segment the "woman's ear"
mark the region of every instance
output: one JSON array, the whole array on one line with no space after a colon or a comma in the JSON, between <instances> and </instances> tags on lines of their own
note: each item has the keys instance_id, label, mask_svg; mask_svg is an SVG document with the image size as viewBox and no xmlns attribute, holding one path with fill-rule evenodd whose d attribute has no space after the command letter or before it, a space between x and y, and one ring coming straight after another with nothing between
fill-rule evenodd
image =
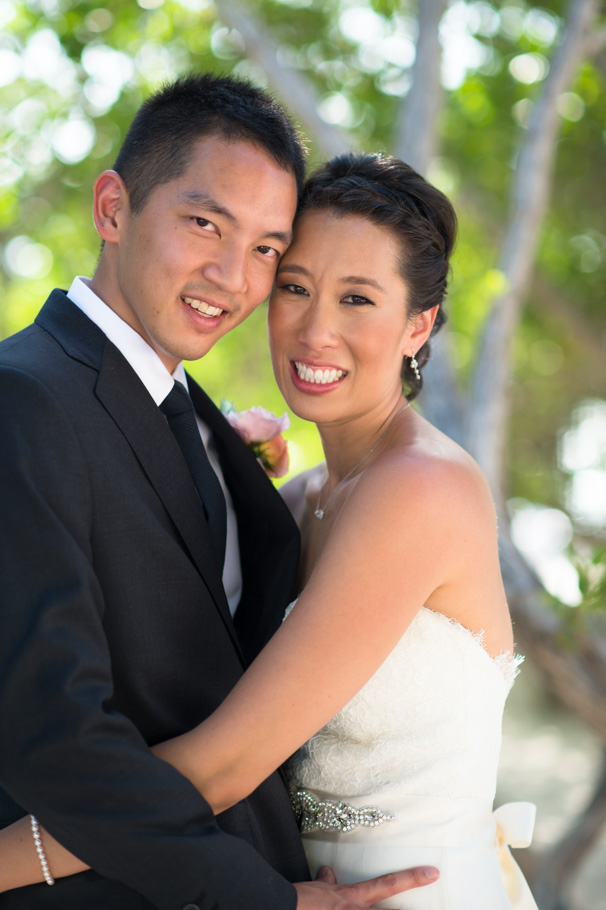
<instances>
[{"instance_id":1,"label":"woman's ear","mask_svg":"<svg viewBox=\"0 0 606 910\"><path fill-rule=\"evenodd\" d=\"M112 170L106 170L97 179L94 186L93 219L98 233L105 242L118 242L120 238L120 231L122 216L128 213L128 195L124 182L118 173Z\"/></svg>"},{"instance_id":2,"label":"woman's ear","mask_svg":"<svg viewBox=\"0 0 606 910\"><path fill-rule=\"evenodd\" d=\"M411 320L411 329L407 334L406 347L402 352L402 356L411 356L411 350L418 352L428 339L438 313L439 305L433 307L420 313Z\"/></svg>"}]
</instances>

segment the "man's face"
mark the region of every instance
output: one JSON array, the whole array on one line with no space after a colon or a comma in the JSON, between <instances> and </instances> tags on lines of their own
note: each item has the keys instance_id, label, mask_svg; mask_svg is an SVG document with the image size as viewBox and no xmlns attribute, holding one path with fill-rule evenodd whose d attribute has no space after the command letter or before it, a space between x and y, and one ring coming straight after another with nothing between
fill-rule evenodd
<instances>
[{"instance_id":1,"label":"man's face","mask_svg":"<svg viewBox=\"0 0 606 910\"><path fill-rule=\"evenodd\" d=\"M194 143L189 166L181 176L155 188L139 213L131 213L123 190L115 214L115 230L104 251L101 264L92 284L93 290L153 347L171 372L181 359L194 360L206 354L218 339L245 319L269 295L279 258L289 245L296 204L296 184L293 175L281 167L265 150L243 141L230 142L219 136L208 136Z\"/></svg>"}]
</instances>

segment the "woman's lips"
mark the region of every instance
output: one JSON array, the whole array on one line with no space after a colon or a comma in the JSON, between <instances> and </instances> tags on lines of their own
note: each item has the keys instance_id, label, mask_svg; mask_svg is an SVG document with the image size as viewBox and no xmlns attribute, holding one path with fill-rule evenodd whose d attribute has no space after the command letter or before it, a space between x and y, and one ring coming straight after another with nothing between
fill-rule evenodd
<instances>
[{"instance_id":1,"label":"woman's lips","mask_svg":"<svg viewBox=\"0 0 606 910\"><path fill-rule=\"evenodd\" d=\"M301 361L292 361L298 376L302 380L310 383L325 384L332 383L342 378L347 372L337 368L316 366L307 364Z\"/></svg>"},{"instance_id":2,"label":"woman's lips","mask_svg":"<svg viewBox=\"0 0 606 910\"><path fill-rule=\"evenodd\" d=\"M316 394L329 391L337 387L347 375L347 371L333 366L325 366L297 360L290 362L291 375L295 386L300 390Z\"/></svg>"}]
</instances>

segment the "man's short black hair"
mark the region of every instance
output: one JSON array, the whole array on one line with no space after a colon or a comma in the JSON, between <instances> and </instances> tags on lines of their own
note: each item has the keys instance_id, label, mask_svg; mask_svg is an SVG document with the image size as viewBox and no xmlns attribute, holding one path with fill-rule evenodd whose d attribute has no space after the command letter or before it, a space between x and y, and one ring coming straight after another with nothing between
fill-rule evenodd
<instances>
[{"instance_id":1,"label":"man's short black hair","mask_svg":"<svg viewBox=\"0 0 606 910\"><path fill-rule=\"evenodd\" d=\"M295 126L285 111L268 93L245 80L231 76L206 73L193 73L164 86L144 103L133 120L113 167L123 179L128 192L131 212L140 212L154 188L178 177L187 169L194 141L213 134L229 141L247 141L267 151L281 167L293 174L300 196L305 175L305 148Z\"/></svg>"}]
</instances>

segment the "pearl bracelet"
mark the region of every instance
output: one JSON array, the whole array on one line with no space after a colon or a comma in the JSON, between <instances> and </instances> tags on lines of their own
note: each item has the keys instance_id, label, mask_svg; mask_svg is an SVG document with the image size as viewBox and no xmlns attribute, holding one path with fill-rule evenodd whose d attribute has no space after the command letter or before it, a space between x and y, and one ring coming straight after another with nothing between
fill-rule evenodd
<instances>
[{"instance_id":1,"label":"pearl bracelet","mask_svg":"<svg viewBox=\"0 0 606 910\"><path fill-rule=\"evenodd\" d=\"M42 843L39 825L37 818L32 814L30 816L32 833L35 845L35 848L39 858L44 878L46 882L49 886L55 884L55 880L52 876Z\"/></svg>"}]
</instances>

